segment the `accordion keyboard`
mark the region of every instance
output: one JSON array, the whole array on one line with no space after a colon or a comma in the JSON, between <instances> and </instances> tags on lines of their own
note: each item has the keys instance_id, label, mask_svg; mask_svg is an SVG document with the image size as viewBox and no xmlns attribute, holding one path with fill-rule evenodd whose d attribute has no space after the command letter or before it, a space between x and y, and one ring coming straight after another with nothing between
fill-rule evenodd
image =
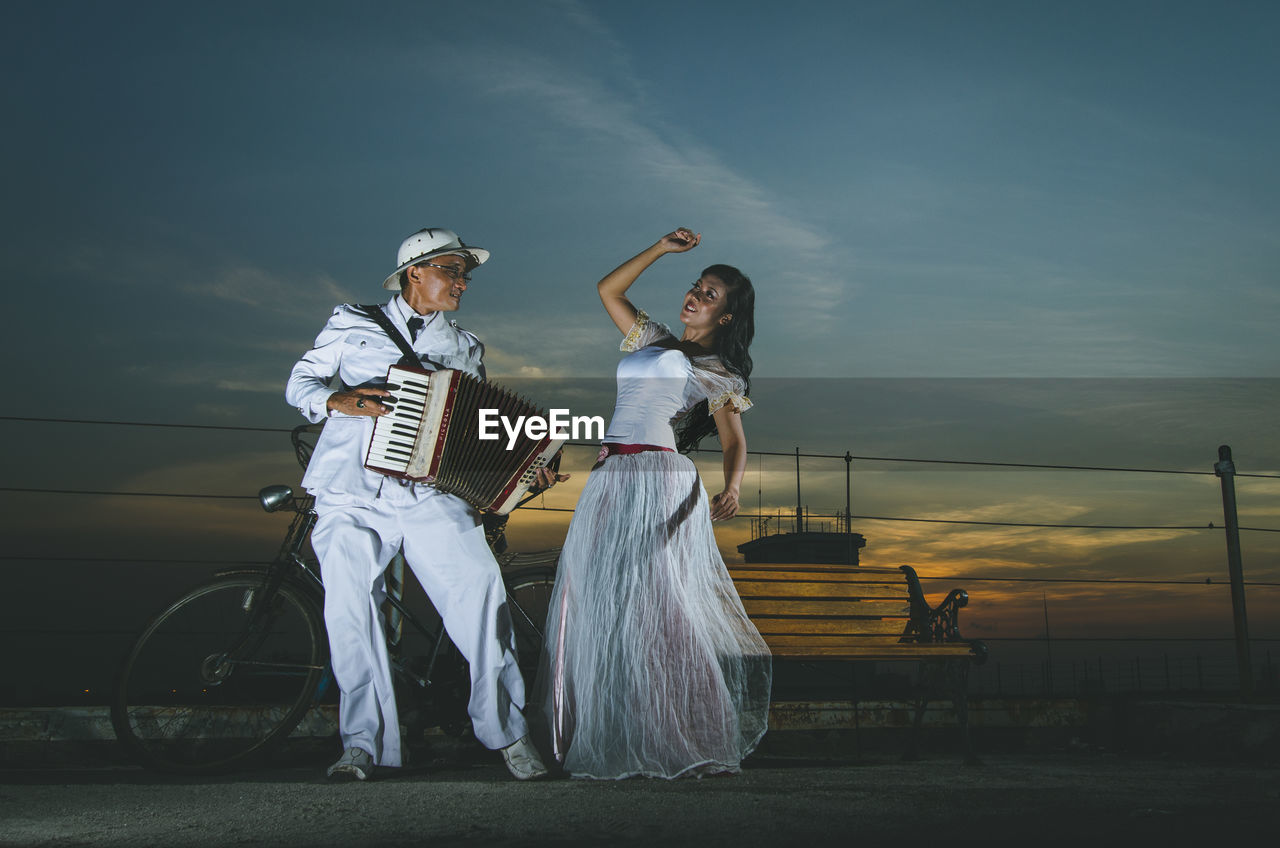
<instances>
[{"instance_id":1,"label":"accordion keyboard","mask_svg":"<svg viewBox=\"0 0 1280 848\"><path fill-rule=\"evenodd\" d=\"M403 473L408 467L423 418L429 386L429 377L427 373L392 367L388 374L388 388L392 393L394 407L391 412L376 419L367 462L387 471Z\"/></svg>"}]
</instances>

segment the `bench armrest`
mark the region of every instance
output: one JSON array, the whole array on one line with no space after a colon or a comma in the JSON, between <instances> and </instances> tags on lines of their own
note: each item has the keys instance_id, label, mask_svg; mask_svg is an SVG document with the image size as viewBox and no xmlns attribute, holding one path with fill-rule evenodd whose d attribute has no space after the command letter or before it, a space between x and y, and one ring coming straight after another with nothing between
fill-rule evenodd
<instances>
[{"instance_id":1,"label":"bench armrest","mask_svg":"<svg viewBox=\"0 0 1280 848\"><path fill-rule=\"evenodd\" d=\"M904 565L899 568L904 573L908 586L911 622L903 636L903 641L928 642L967 642L960 633L958 624L959 610L967 605L969 599L966 590L954 588L936 608L930 607L924 594L918 576L911 566ZM987 659L987 646L982 642L973 640L970 644L974 661L980 664Z\"/></svg>"}]
</instances>

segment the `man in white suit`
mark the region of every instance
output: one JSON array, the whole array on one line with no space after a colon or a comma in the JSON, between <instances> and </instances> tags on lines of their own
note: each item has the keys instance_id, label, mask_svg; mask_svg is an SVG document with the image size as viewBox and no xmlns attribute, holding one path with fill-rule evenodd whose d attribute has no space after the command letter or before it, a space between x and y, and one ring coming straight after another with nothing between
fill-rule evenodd
<instances>
[{"instance_id":1,"label":"man in white suit","mask_svg":"<svg viewBox=\"0 0 1280 848\"><path fill-rule=\"evenodd\" d=\"M501 749L510 771L521 780L547 773L526 735L523 681L516 661L514 639L501 573L486 542L479 514L463 500L432 488L371 472L363 466L375 419L391 411L384 383L388 368L403 358L400 348L378 324L357 306L339 305L307 354L293 367L285 399L312 423L327 419L302 483L316 498L317 521L312 536L325 587L325 615L335 676L340 688L340 729L345 753L328 771L329 777L367 779L378 765L399 766L402 761L400 730L380 610L385 595L383 573L399 548L442 618L452 640L471 665L471 694L468 708L477 739L491 749ZM452 230L427 228L407 238L400 247L396 268L381 285L400 293L380 308L410 344L417 359L428 369L456 368L483 378L483 344L445 315L458 309L473 269L489 259L489 251L464 244ZM539 482L548 486L555 477L544 470ZM330 385L336 376L342 383L337 391Z\"/></svg>"}]
</instances>

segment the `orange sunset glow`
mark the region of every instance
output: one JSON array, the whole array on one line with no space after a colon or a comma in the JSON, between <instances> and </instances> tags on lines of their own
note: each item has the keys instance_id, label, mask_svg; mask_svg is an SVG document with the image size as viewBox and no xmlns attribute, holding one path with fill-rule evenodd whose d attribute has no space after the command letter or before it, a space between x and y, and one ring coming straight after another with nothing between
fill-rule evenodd
<instances>
[{"instance_id":1,"label":"orange sunset glow","mask_svg":"<svg viewBox=\"0 0 1280 848\"><path fill-rule=\"evenodd\" d=\"M1007 467L857 459L850 465L849 486L853 529L867 539L859 564L877 567L913 566L933 604L954 588L966 588L971 600L959 619L965 637L989 640L995 663L1034 663L1045 653L1046 616L1055 662L1133 655L1170 663L1199 656L1230 657L1232 630L1220 481L1211 471L1218 441L1235 440L1240 472L1266 475L1236 479L1241 527L1242 543L1249 629L1258 664L1280 645L1280 533L1280 490L1274 446L1249 440L1246 432L1280 403L1274 381L1233 382L1223 390L1203 381L1145 381L1140 384L944 381L924 387L911 381L848 381L817 385L763 380L753 393L758 404L744 418L752 450L743 481L740 517L717 524L717 539L726 563L742 562L737 547L757 534L794 530L798 441L800 496L811 530L832 531L845 507L845 449L861 457L1009 462L1200 472L1189 474ZM232 498L33 494L13 501L8 517L14 554L56 557L46 571L17 578L38 586L50 572L84 591L72 605L80 629L113 631L96 643L106 669L119 642L153 610L158 599L190 585L222 563L262 562L277 548L288 516L263 514L252 494L267 483L298 484L300 473L283 434L95 427L93 439L67 442L64 467L48 469L50 490L226 495ZM506 533L511 550L530 552L560 546L597 451L592 444L566 446L562 467L572 477L512 516ZM601 406L598 385L539 380L524 389L590 414ZM718 492L721 458L712 439L695 458L708 493ZM84 486L73 468L96 462L101 470L95 485ZM130 471L126 458L143 451L156 459L151 468ZM81 532L71 538L58 531L70 509ZM795 428L795 411L812 406L823 410ZM17 611L14 619L38 627L38 609ZM55 551L33 540L56 538Z\"/></svg>"}]
</instances>

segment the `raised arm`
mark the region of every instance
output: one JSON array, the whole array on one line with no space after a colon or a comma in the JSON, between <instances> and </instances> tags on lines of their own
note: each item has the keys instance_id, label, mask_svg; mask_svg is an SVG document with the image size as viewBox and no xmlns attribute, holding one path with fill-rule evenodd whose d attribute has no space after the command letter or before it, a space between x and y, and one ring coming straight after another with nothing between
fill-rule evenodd
<instances>
[{"instance_id":1,"label":"raised arm","mask_svg":"<svg viewBox=\"0 0 1280 848\"><path fill-rule=\"evenodd\" d=\"M678 228L645 250L623 263L598 282L597 289L602 302L611 319L624 335L628 333L636 320L637 310L625 294L641 273L662 256L668 253L689 251L699 244L701 236L686 228Z\"/></svg>"},{"instance_id":2,"label":"raised arm","mask_svg":"<svg viewBox=\"0 0 1280 848\"><path fill-rule=\"evenodd\" d=\"M739 510L740 489L746 466L746 440L741 421L742 417L732 404L724 404L713 415L719 435L723 454L724 489L711 500L711 520L724 520L734 517Z\"/></svg>"}]
</instances>

